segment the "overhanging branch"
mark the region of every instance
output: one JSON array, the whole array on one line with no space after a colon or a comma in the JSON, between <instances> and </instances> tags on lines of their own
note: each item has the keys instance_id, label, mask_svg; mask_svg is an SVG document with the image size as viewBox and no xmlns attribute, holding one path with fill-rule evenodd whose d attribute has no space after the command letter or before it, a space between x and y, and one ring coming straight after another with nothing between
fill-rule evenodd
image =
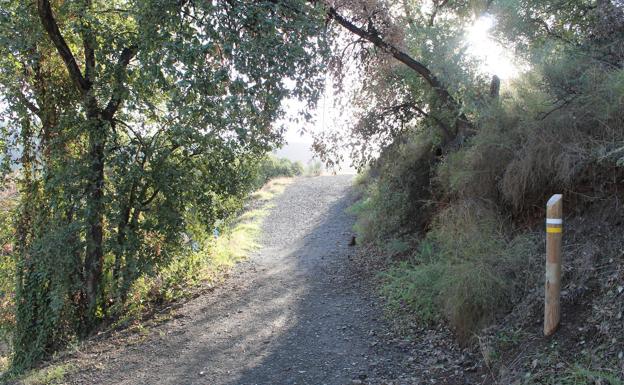
<instances>
[{"instance_id":1,"label":"overhanging branch","mask_svg":"<svg viewBox=\"0 0 624 385\"><path fill-rule=\"evenodd\" d=\"M346 29L358 36L368 41L385 52L393 56L394 58L403 63L420 75L420 76L434 91L444 106L449 108L454 115L458 117L456 127L471 126L471 124L460 110L459 104L451 95L442 83L425 65L386 41L373 30L366 30L357 26L352 22L338 13L334 7L328 7L328 16ZM447 125L442 122L437 123L441 127L445 142L449 143L454 140L459 130L455 129L453 133L449 130Z\"/></svg>"}]
</instances>

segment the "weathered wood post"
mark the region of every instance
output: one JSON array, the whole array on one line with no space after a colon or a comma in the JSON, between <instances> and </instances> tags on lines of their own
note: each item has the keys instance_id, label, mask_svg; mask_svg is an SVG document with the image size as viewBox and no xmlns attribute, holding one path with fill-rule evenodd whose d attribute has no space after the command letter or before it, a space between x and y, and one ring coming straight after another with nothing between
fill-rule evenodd
<instances>
[{"instance_id":1,"label":"weathered wood post","mask_svg":"<svg viewBox=\"0 0 624 385\"><path fill-rule=\"evenodd\" d=\"M544 335L549 336L553 334L559 325L560 319L560 301L561 279L561 255L563 224L562 215L562 194L555 194L547 201L546 238L546 249L547 253L546 260L545 289Z\"/></svg>"}]
</instances>

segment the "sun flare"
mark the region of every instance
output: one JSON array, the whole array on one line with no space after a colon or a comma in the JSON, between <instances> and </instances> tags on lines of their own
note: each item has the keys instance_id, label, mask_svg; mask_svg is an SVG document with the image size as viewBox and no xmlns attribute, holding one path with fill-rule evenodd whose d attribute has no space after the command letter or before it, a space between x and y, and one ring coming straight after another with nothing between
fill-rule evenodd
<instances>
[{"instance_id":1,"label":"sun flare","mask_svg":"<svg viewBox=\"0 0 624 385\"><path fill-rule=\"evenodd\" d=\"M496 75L502 79L510 79L518 76L521 71L518 66L514 63L513 54L492 38L491 33L491 29L495 26L496 22L495 17L488 15L484 15L475 20L474 24L466 29L466 40L469 46L468 53L477 59L481 61L480 71L492 75Z\"/></svg>"}]
</instances>

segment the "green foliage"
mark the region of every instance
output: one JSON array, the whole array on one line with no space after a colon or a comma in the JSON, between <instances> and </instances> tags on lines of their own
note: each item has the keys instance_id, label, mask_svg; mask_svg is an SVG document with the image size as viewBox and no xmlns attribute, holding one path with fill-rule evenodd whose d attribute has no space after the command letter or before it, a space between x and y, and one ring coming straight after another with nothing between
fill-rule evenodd
<instances>
[{"instance_id":1,"label":"green foliage","mask_svg":"<svg viewBox=\"0 0 624 385\"><path fill-rule=\"evenodd\" d=\"M473 126L450 146L440 141L439 125L453 120L423 86L419 75L403 66L368 67L361 97L364 105L351 139L370 156L377 144L382 150L358 188L363 192L363 197L351 210L359 216L355 227L363 241L386 245L389 254L395 253L398 239L400 253L419 236L422 240L410 259L394 266L387 272L384 290L392 309L416 314L425 323L447 320L465 341L500 310L505 311L529 288L540 283L541 277L527 273L536 253L535 240L515 233L526 231L526 222L512 223L509 219L528 218L554 191L565 191L576 200L603 198L610 199L610 191L618 190L624 175L620 167L624 137L624 117L622 110L624 50L620 49L624 10L611 2L590 3L544 2L528 0L494 2L492 9L498 19L497 36L515 47L530 66L530 70L504 86L499 96L483 97L484 83L474 64L463 58L461 39L455 38L466 14L451 8L440 10L457 16L446 19L438 15L438 22L424 26L417 12L409 27L403 29L409 52L442 78ZM414 103L421 107L421 113L406 109ZM386 24L396 21L386 15Z\"/></svg>"},{"instance_id":2,"label":"green foliage","mask_svg":"<svg viewBox=\"0 0 624 385\"><path fill-rule=\"evenodd\" d=\"M528 289L525 285L536 250L536 241L526 236L508 237L503 230L503 219L494 212L474 202L465 202L445 208L435 219L433 227L410 260L398 264L385 273L386 282L383 289L392 310L402 312L414 313L422 322L429 323L445 319L452 325L462 341L468 341L474 333L484 326L500 311L508 310Z\"/></svg>"},{"instance_id":3,"label":"green foliage","mask_svg":"<svg viewBox=\"0 0 624 385\"><path fill-rule=\"evenodd\" d=\"M14 246L14 229L13 225L14 211L17 204L17 194L16 187L13 181L7 178L0 188L0 343L10 345L10 337L15 323L14 312L15 265Z\"/></svg>"},{"instance_id":4,"label":"green foliage","mask_svg":"<svg viewBox=\"0 0 624 385\"><path fill-rule=\"evenodd\" d=\"M411 244L404 240L396 238L391 238L393 239L388 240L384 246L384 249L387 254L391 256L396 255L400 255L405 253L411 250Z\"/></svg>"},{"instance_id":5,"label":"green foliage","mask_svg":"<svg viewBox=\"0 0 624 385\"><path fill-rule=\"evenodd\" d=\"M16 299L13 367L19 370L29 367L77 337L88 336L105 320L115 320L127 306L132 289L138 281L162 280L163 292L173 293L180 276L202 264L202 257L189 252L187 237L204 239L216 224L240 210L244 197L258 186L256 170L266 153L281 143L282 129L272 126L283 114L282 99L295 96L313 105L323 84L318 72L323 68L325 48L322 9L302 0L283 2L250 2L94 1L57 3L43 0L35 2L4 1L0 10L0 87L2 98L0 147L20 156L14 167L20 168L20 199L15 226Z\"/></svg>"},{"instance_id":6,"label":"green foliage","mask_svg":"<svg viewBox=\"0 0 624 385\"><path fill-rule=\"evenodd\" d=\"M254 184L257 188L261 187L271 179L279 177L291 177L303 175L304 168L301 162L293 162L286 158L278 158L272 155L266 155L259 163L256 180Z\"/></svg>"},{"instance_id":7,"label":"green foliage","mask_svg":"<svg viewBox=\"0 0 624 385\"><path fill-rule=\"evenodd\" d=\"M357 216L357 220L354 229L358 235L359 239L364 242L374 242L398 232L404 233L406 231L402 229L402 224L408 222L407 216L400 213L400 209L408 198L404 191L394 191L387 185L378 182L369 185L365 196L349 208L349 212Z\"/></svg>"},{"instance_id":8,"label":"green foliage","mask_svg":"<svg viewBox=\"0 0 624 385\"><path fill-rule=\"evenodd\" d=\"M248 257L250 252L258 247L257 241L262 223L270 207L270 200L276 195L282 192L288 181L272 181L252 195L250 205L255 208L246 210L232 218L225 218L218 227L218 234L216 238L213 231L207 231L201 226L189 227L189 233L185 235L185 249L174 256L169 264L152 275L143 275L133 282L128 294L129 299L118 313L124 315L116 322L117 326L139 321L156 307L168 302L185 297L192 293L194 288L200 285L212 285L217 283L234 264Z\"/></svg>"},{"instance_id":9,"label":"green foliage","mask_svg":"<svg viewBox=\"0 0 624 385\"><path fill-rule=\"evenodd\" d=\"M4 177L10 173L11 169L10 153L9 150L10 146L8 145L9 141L6 127L0 119L0 178L4 179ZM0 188L4 183L5 182L0 182Z\"/></svg>"},{"instance_id":10,"label":"green foliage","mask_svg":"<svg viewBox=\"0 0 624 385\"><path fill-rule=\"evenodd\" d=\"M64 378L76 369L72 364L55 364L57 365L52 365L43 369L36 369L26 374L18 379L17 383L21 385L60 385L65 384Z\"/></svg>"},{"instance_id":11,"label":"green foliage","mask_svg":"<svg viewBox=\"0 0 624 385\"><path fill-rule=\"evenodd\" d=\"M307 164L305 168L304 173L306 176L320 176L323 170L323 167L321 162L317 160L312 160Z\"/></svg>"},{"instance_id":12,"label":"green foliage","mask_svg":"<svg viewBox=\"0 0 624 385\"><path fill-rule=\"evenodd\" d=\"M408 312L417 315L419 321L429 325L441 319L441 314L438 301L442 289L440 285L443 277L446 272L443 265L430 264L419 266L409 262L401 262L388 270L385 274L385 281L382 292L387 299L390 311L404 315ZM433 247L429 244L423 244L419 253L426 256L426 249Z\"/></svg>"}]
</instances>

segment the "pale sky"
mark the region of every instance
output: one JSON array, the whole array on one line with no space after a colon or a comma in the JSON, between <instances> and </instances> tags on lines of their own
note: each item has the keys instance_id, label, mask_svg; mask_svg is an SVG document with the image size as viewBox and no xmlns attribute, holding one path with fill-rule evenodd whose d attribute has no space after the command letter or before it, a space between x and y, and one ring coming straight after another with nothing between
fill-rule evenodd
<instances>
[{"instance_id":1,"label":"pale sky","mask_svg":"<svg viewBox=\"0 0 624 385\"><path fill-rule=\"evenodd\" d=\"M312 111L313 121L308 123L298 123L288 122L288 119L278 122L284 124L288 127L285 137L288 142L312 143L312 137L311 133L323 132L332 127L339 122L344 122L346 118L343 114L343 111L335 106L335 96L333 90L332 78L328 75L326 78L325 90L318 102L316 109ZM294 99L285 100L285 107L288 117L294 117L300 109L304 108L304 104ZM303 125L306 132L301 136L300 130Z\"/></svg>"},{"instance_id":2,"label":"pale sky","mask_svg":"<svg viewBox=\"0 0 624 385\"><path fill-rule=\"evenodd\" d=\"M473 25L466 30L466 40L469 44L469 48L467 52L482 62L481 68L482 72L492 75L496 75L503 80L513 79L521 73L520 67L514 62L512 52L502 46L491 37L491 31L496 23L495 17L489 15L485 15L478 18Z\"/></svg>"},{"instance_id":3,"label":"pale sky","mask_svg":"<svg viewBox=\"0 0 624 385\"><path fill-rule=\"evenodd\" d=\"M283 151L278 151L278 155L283 152L292 153L293 148L289 148L289 144L298 151L304 148L308 149L313 142L313 133L328 132L334 130L337 126L341 126L354 119L350 119L349 112L335 106L335 97L331 77L328 75L326 79L325 90L318 102L315 110L311 112L313 119L310 123L288 121L288 117L294 117L305 105L297 100L291 99L284 101L287 114L287 118L277 123L286 125L285 139L287 143L283 146ZM343 154L345 161L340 165L342 173L352 173L356 171L350 166L350 162L345 151ZM314 156L311 149L308 157ZM301 126L305 127L305 132L301 132Z\"/></svg>"},{"instance_id":4,"label":"pale sky","mask_svg":"<svg viewBox=\"0 0 624 385\"><path fill-rule=\"evenodd\" d=\"M490 75L496 74L503 80L508 80L518 76L521 72L521 67L514 63L512 53L497 42L489 35L496 22L495 18L489 15L485 15L478 18L473 25L466 30L466 40L469 45L468 53L482 61L482 71ZM345 124L350 120L349 113L345 114L340 108L335 107L335 98L332 88L331 78L328 74L326 82L326 89L318 103L316 110L311 112L315 120L311 123L306 124L307 133L301 134L301 123L289 122L286 118L283 122L287 128L285 138L287 143L306 144L298 148L309 147L312 143L312 137L309 132L322 132L334 128L338 124ZM296 100L291 99L284 102L288 116L293 117L304 105ZM354 82L358 79L350 79Z\"/></svg>"},{"instance_id":5,"label":"pale sky","mask_svg":"<svg viewBox=\"0 0 624 385\"><path fill-rule=\"evenodd\" d=\"M491 37L491 31L496 22L495 18L489 15L485 15L478 18L473 25L466 29L466 41L469 45L468 53L482 62L481 71L491 76L495 74L503 81L513 79L521 73L521 69L513 60L513 54L501 45ZM349 119L348 112L346 117L340 109L335 107L335 98L331 85L331 80L328 75L325 92L319 101L316 110L311 113L315 118L313 123L306 126L308 133L301 135L300 130L301 125L284 121L287 128L285 138L288 143L304 143L308 145L312 143L312 137L308 132L322 132L333 128L338 124L345 124ZM286 105L286 111L291 117L304 105L294 100L287 100Z\"/></svg>"}]
</instances>

